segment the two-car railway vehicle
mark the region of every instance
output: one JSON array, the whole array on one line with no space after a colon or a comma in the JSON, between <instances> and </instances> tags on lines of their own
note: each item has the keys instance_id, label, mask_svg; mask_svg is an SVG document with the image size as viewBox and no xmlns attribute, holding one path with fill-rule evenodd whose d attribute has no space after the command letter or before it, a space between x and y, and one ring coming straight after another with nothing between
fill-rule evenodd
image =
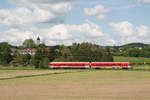
<instances>
[{"instance_id":1,"label":"two-car railway vehicle","mask_svg":"<svg viewBox=\"0 0 150 100\"><path fill-rule=\"evenodd\" d=\"M128 69L132 69L133 67L131 62L50 62L48 65L49 68L54 69L56 69L63 68L61 69L65 68L80 69L86 69L93 68L97 69L104 68L115 68Z\"/></svg>"}]
</instances>

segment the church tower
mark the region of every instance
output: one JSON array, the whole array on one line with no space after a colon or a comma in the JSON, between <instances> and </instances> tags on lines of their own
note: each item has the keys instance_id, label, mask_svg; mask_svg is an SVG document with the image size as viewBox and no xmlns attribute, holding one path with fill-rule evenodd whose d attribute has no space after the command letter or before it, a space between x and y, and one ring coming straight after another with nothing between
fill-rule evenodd
<instances>
[{"instance_id":1,"label":"church tower","mask_svg":"<svg viewBox=\"0 0 150 100\"><path fill-rule=\"evenodd\" d=\"M37 45L40 45L40 39L38 35L37 41Z\"/></svg>"}]
</instances>

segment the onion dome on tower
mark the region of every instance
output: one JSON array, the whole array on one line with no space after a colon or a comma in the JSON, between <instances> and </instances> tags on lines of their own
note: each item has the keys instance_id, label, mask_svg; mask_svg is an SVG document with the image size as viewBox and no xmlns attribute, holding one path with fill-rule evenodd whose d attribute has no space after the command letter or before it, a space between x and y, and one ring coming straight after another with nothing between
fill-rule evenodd
<instances>
[{"instance_id":1,"label":"onion dome on tower","mask_svg":"<svg viewBox=\"0 0 150 100\"><path fill-rule=\"evenodd\" d=\"M40 37L38 35L37 41L37 45L40 45Z\"/></svg>"}]
</instances>

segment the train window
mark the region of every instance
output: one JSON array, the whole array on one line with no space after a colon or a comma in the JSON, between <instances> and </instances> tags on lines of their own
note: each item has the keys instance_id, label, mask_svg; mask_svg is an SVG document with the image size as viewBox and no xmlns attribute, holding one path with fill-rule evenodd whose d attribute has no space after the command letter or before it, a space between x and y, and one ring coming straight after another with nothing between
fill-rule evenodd
<instances>
[{"instance_id":1,"label":"train window","mask_svg":"<svg viewBox=\"0 0 150 100\"><path fill-rule=\"evenodd\" d=\"M52 66L54 64L49 64Z\"/></svg>"},{"instance_id":2,"label":"train window","mask_svg":"<svg viewBox=\"0 0 150 100\"><path fill-rule=\"evenodd\" d=\"M118 65L121 66L121 64Z\"/></svg>"},{"instance_id":3,"label":"train window","mask_svg":"<svg viewBox=\"0 0 150 100\"><path fill-rule=\"evenodd\" d=\"M102 65L105 66L105 64Z\"/></svg>"},{"instance_id":4,"label":"train window","mask_svg":"<svg viewBox=\"0 0 150 100\"><path fill-rule=\"evenodd\" d=\"M57 66L57 64L53 64L56 66Z\"/></svg>"},{"instance_id":5,"label":"train window","mask_svg":"<svg viewBox=\"0 0 150 100\"><path fill-rule=\"evenodd\" d=\"M115 64L112 65L115 66Z\"/></svg>"},{"instance_id":6,"label":"train window","mask_svg":"<svg viewBox=\"0 0 150 100\"><path fill-rule=\"evenodd\" d=\"M124 66L127 66L127 64L124 64Z\"/></svg>"},{"instance_id":7,"label":"train window","mask_svg":"<svg viewBox=\"0 0 150 100\"><path fill-rule=\"evenodd\" d=\"M63 64L64 67L66 64Z\"/></svg>"},{"instance_id":8,"label":"train window","mask_svg":"<svg viewBox=\"0 0 150 100\"><path fill-rule=\"evenodd\" d=\"M95 64L98 66L99 66L99 64Z\"/></svg>"},{"instance_id":9,"label":"train window","mask_svg":"<svg viewBox=\"0 0 150 100\"><path fill-rule=\"evenodd\" d=\"M107 66L109 65L107 64L106 64Z\"/></svg>"},{"instance_id":10,"label":"train window","mask_svg":"<svg viewBox=\"0 0 150 100\"><path fill-rule=\"evenodd\" d=\"M75 65L78 66L78 64Z\"/></svg>"},{"instance_id":11,"label":"train window","mask_svg":"<svg viewBox=\"0 0 150 100\"><path fill-rule=\"evenodd\" d=\"M102 64L99 65L102 66Z\"/></svg>"}]
</instances>

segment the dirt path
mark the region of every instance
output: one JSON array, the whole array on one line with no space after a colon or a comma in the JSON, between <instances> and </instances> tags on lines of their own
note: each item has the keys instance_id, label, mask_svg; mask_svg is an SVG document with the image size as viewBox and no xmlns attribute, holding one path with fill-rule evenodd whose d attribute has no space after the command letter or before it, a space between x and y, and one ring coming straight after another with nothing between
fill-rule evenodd
<instances>
[{"instance_id":1,"label":"dirt path","mask_svg":"<svg viewBox=\"0 0 150 100\"><path fill-rule=\"evenodd\" d=\"M38 75L44 74L57 73L69 72L73 72L74 71L64 70L0 70L0 79L11 78L21 76L25 76Z\"/></svg>"}]
</instances>

